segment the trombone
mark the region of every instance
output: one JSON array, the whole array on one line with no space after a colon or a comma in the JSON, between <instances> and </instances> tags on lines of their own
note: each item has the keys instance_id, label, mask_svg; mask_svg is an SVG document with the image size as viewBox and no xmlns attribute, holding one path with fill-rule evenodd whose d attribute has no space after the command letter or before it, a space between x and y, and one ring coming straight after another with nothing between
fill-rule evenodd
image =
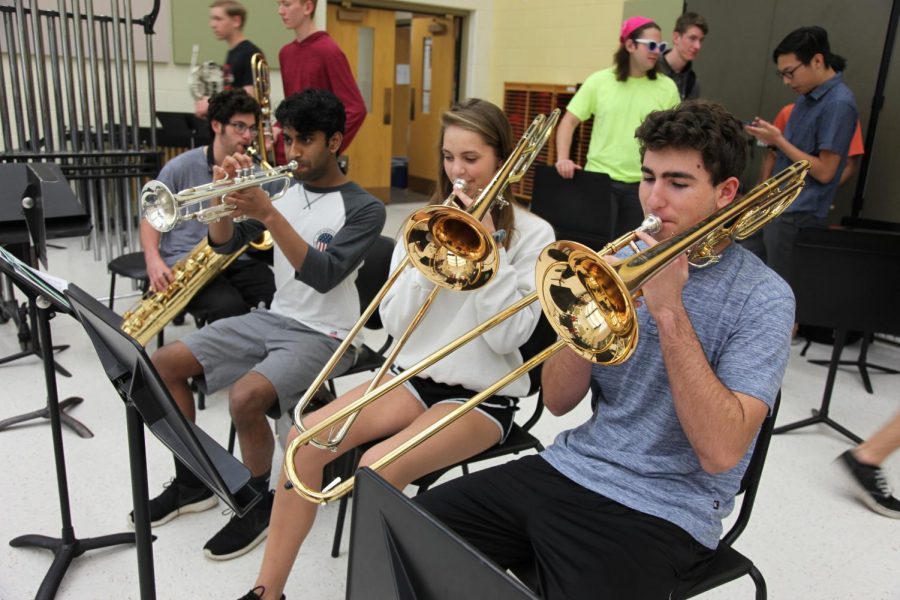
<instances>
[{"instance_id":1,"label":"trombone","mask_svg":"<svg viewBox=\"0 0 900 600\"><path fill-rule=\"evenodd\" d=\"M490 280L499 266L499 251L496 243L480 222L496 202L506 202L502 195L507 186L521 180L548 139L561 113L557 108L547 117L541 113L535 118L505 162L467 210L450 206L455 197L451 194L444 203L427 207L413 213L406 222L403 235L407 250L406 256L392 273L296 406L294 412L295 427L302 433L307 430L302 421L303 412L387 293L408 265L412 264L436 285L396 343L371 382L366 394L378 385L411 334L423 317L442 288L464 291L480 288ZM333 450L343 441L358 414L358 410L352 412L347 420L333 436L325 440L311 438L310 443L319 448ZM285 461L293 463L293 453Z\"/></svg>"},{"instance_id":2,"label":"trombone","mask_svg":"<svg viewBox=\"0 0 900 600\"><path fill-rule=\"evenodd\" d=\"M295 160L279 168L265 167L260 171L254 172L251 168L239 169L235 177L212 182L204 185L188 188L175 194L162 181L152 180L143 186L141 194L141 209L143 215L154 229L161 232L168 232L180 223L192 220L196 220L203 223L210 223L230 214L236 207L227 203L202 206L203 203L239 190L281 181L282 187L269 197L274 201L281 198L290 186L294 171L298 166Z\"/></svg>"},{"instance_id":3,"label":"trombone","mask_svg":"<svg viewBox=\"0 0 900 600\"><path fill-rule=\"evenodd\" d=\"M256 151L249 153L256 158L264 169L271 169L271 165L269 153L266 148L266 138L272 139L272 133L270 95L270 74L267 61L262 53L254 53L251 58L251 69L255 95L260 107L259 127L257 128Z\"/></svg>"},{"instance_id":4,"label":"trombone","mask_svg":"<svg viewBox=\"0 0 900 600\"><path fill-rule=\"evenodd\" d=\"M576 242L558 241L547 246L541 253L536 268L537 290L432 354L384 384L372 390L294 439L287 447L285 465L290 486L307 501L322 504L339 498L353 490L354 478L333 481L320 492L306 487L297 473L294 458L300 446L309 443L318 433L363 408L383 395L537 300L560 339L472 398L372 464L370 468L377 470L388 465L473 409L509 383L545 361L566 346L595 364L619 364L631 356L637 344L638 324L634 301L647 281L679 256L686 253L693 264L707 265L719 260L715 250L726 240L744 240L782 212L800 195L810 164L806 161L799 161L755 188L742 198L722 208L691 228L641 252L636 243L636 232L628 233L596 252ZM613 265L606 258L629 246L635 254ZM651 216L637 229L650 232L659 227L659 220Z\"/></svg>"}]
</instances>

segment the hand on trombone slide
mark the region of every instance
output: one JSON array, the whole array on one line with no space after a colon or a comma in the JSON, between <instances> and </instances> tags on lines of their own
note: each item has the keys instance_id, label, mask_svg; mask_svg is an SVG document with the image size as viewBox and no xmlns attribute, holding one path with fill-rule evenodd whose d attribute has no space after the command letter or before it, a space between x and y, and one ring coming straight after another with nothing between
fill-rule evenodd
<instances>
[{"instance_id":1,"label":"hand on trombone slide","mask_svg":"<svg viewBox=\"0 0 900 600\"><path fill-rule=\"evenodd\" d=\"M685 310L682 301L682 292L688 280L688 258L685 253L681 253L657 273L645 282L635 300L636 307L646 302L649 311L658 321L665 311L673 312ZM650 248L660 243L648 233L638 230L635 235Z\"/></svg>"},{"instance_id":2,"label":"hand on trombone slide","mask_svg":"<svg viewBox=\"0 0 900 600\"><path fill-rule=\"evenodd\" d=\"M465 185L458 185L454 183L451 193L460 201L456 204L460 204L459 209L466 210L476 201L468 195L465 190ZM487 233L492 234L494 233L496 229L491 215L491 211L487 211L481 222L485 227Z\"/></svg>"}]
</instances>

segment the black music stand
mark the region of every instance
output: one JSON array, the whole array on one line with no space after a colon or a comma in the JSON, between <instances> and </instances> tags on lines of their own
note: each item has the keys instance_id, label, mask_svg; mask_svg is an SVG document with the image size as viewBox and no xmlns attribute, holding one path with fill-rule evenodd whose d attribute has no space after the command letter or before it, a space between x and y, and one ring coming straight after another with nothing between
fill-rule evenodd
<instances>
[{"instance_id":1,"label":"black music stand","mask_svg":"<svg viewBox=\"0 0 900 600\"><path fill-rule=\"evenodd\" d=\"M64 193L55 189L62 177L56 165L32 164L0 165L0 177L7 176L3 186L8 185L16 202L1 202L3 209L0 213L0 240L11 240L19 246L30 260L25 264L12 257L0 258L0 272L10 285L10 302L15 307L16 301L11 290L13 282L23 292L28 300L27 313L24 309L16 311L19 339L24 350L0 359L0 365L29 356L36 356L61 375L72 377L70 373L56 362L52 351L65 350L69 346L52 346L50 352L43 352L41 339L34 340L28 327L26 313L31 315L31 322L37 324L38 310L35 303L42 290L39 283L29 277L30 267L35 267L39 261L47 266L47 232L44 220L44 204L45 188L54 190L51 195ZM62 423L84 438L94 437L93 432L64 411L83 402L82 398L73 396L62 401L54 400L55 409L59 410ZM50 419L50 399L43 408L0 421L0 431L32 419ZM71 190L65 187L65 191L71 194ZM53 317L48 312L48 319Z\"/></svg>"},{"instance_id":2,"label":"black music stand","mask_svg":"<svg viewBox=\"0 0 900 600\"><path fill-rule=\"evenodd\" d=\"M898 374L900 371L892 368L868 362L868 347L875 337L874 332L864 332L859 354L857 360L841 360L838 364L855 366L859 371L865 390L870 394L874 393L868 371L869 367L887 374ZM900 233L900 223L853 217L843 217L840 224L845 228L854 229L884 231ZM808 362L821 365L831 364L829 360L816 359ZM897 345L896 342L880 339L883 342ZM811 342L807 342L801 355L803 355Z\"/></svg>"},{"instance_id":3,"label":"black music stand","mask_svg":"<svg viewBox=\"0 0 900 600\"><path fill-rule=\"evenodd\" d=\"M243 516L262 496L261 492L247 485L251 475L249 470L200 428L186 420L178 408L141 345L121 330L121 317L72 283L65 294L95 348L105 372L126 406L135 530L137 541L140 593L143 600L155 598L154 570L151 543L145 443L143 425L147 426L153 434L239 516Z\"/></svg>"},{"instance_id":4,"label":"black music stand","mask_svg":"<svg viewBox=\"0 0 900 600\"><path fill-rule=\"evenodd\" d=\"M531 211L549 222L554 228L557 239L575 241L593 249L598 250L613 239L610 196L610 178L606 174L577 170L571 179L563 179L553 166L540 165L535 167Z\"/></svg>"},{"instance_id":5,"label":"black music stand","mask_svg":"<svg viewBox=\"0 0 900 600\"><path fill-rule=\"evenodd\" d=\"M830 418L829 409L835 379L848 330L900 334L900 313L894 304L900 292L900 234L862 230L810 228L799 231L793 250L792 286L797 300L797 322L835 329L835 341L829 366L823 398L819 409L813 411L813 417L775 428L774 433L778 434L818 423L826 424L857 443L863 442L861 438Z\"/></svg>"},{"instance_id":6,"label":"black music stand","mask_svg":"<svg viewBox=\"0 0 900 600\"><path fill-rule=\"evenodd\" d=\"M4 181L0 193L0 245L6 246L32 267L36 267L39 262L46 267L46 242L47 238L86 235L91 229L89 218L84 208L73 193L62 173L59 165L52 163L0 163L0 181ZM33 340L28 325L28 315L32 323L36 323L36 311L30 304L28 310L20 310L11 294L9 299L3 302L2 313L4 317L14 319L18 327L21 352L0 359L2 364L33 355L42 356L38 341ZM54 362L56 372L68 377L72 374ZM55 350L63 350L68 346L58 346Z\"/></svg>"},{"instance_id":7,"label":"black music stand","mask_svg":"<svg viewBox=\"0 0 900 600\"><path fill-rule=\"evenodd\" d=\"M347 600L379 599L384 600L450 600L459 598L478 597L500 600L538 600L533 593L452 531L406 497L369 468L357 470L355 481L350 553L346 591Z\"/></svg>"},{"instance_id":8,"label":"black music stand","mask_svg":"<svg viewBox=\"0 0 900 600\"><path fill-rule=\"evenodd\" d=\"M53 598L72 560L87 551L121 544L134 543L135 537L131 532L84 539L76 539L72 523L62 433L63 419L68 419L70 426L72 421L85 430L84 426L61 412L61 404L58 399L53 360L53 351L49 322L55 312L73 315L72 308L61 293L35 275L7 261L6 257L0 256L0 268L29 298L37 311L36 324L43 353L44 375L47 392L47 406L41 415L49 418L53 442L62 526L60 538L34 534L19 536L10 541L12 547L35 547L50 550L54 553L54 559L37 592L36 598L41 599Z\"/></svg>"}]
</instances>

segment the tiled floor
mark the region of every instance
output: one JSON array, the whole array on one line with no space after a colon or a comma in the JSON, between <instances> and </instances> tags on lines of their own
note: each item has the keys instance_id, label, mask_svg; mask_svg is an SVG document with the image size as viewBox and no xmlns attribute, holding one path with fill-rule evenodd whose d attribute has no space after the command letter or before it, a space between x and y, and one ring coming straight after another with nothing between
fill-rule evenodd
<instances>
[{"instance_id":1,"label":"tiled floor","mask_svg":"<svg viewBox=\"0 0 900 600\"><path fill-rule=\"evenodd\" d=\"M755 512L737 547L753 558L766 578L772 599L900 599L900 522L873 514L849 496L847 486L835 474L831 460L851 444L830 429L814 427L774 438ZM72 319L62 315L52 322L54 341L72 345L57 358L74 376L57 378L61 397L80 395L86 401L70 412L93 430L95 437L83 440L66 429L63 435L75 533L83 538L125 531L131 493L123 406L103 372L83 329ZM32 598L51 561L47 551L12 548L5 542L24 533L60 534L59 508L49 426L42 422L0 432L0 487L0 600ZM154 552L158 598L236 598L251 587L263 549L223 564L205 559L201 550L204 543L227 518L219 509L182 517L156 530ZM323 507L286 588L288 599L342 598L346 575L347 535L339 559L331 559L329 552L337 506ZM63 581L58 598L139 598L135 551L130 546L89 552L74 561ZM900 408L900 377L873 373L874 395L864 393L858 374L847 369L838 374L832 409L833 418L865 437ZM0 366L0 419L37 409L44 403L43 369L35 357ZM780 424L805 417L820 403L826 369L808 363L795 347L784 385ZM50 250L50 272L73 281L99 298L107 294L108 278L104 264L94 262L78 240L65 240L66 250ZM208 409L199 413L199 425L224 445L229 425L223 394L210 397ZM154 494L172 473L170 455L154 438L147 436L150 488ZM582 407L562 419L545 415L535 430L546 444L562 429L586 419L588 410ZM877 344L870 350L870 362L900 367L900 348ZM753 598L752 586L747 579L707 594L707 598ZM18 351L18 345L12 324L0 325L0 357ZM411 204L390 205L386 234L394 235ZM886 464L889 477L900 487L900 460L896 455ZM167 340L175 339L193 328L192 324L166 328ZM814 344L808 357L827 358L831 348ZM122 313L134 300L119 300L115 308Z\"/></svg>"}]
</instances>

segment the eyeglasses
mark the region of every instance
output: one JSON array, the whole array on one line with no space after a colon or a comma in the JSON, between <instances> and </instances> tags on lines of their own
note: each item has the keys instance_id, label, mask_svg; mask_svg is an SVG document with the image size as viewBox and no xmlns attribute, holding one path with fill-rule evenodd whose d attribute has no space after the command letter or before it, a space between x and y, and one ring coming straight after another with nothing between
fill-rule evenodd
<instances>
[{"instance_id":1,"label":"eyeglasses","mask_svg":"<svg viewBox=\"0 0 900 600\"><path fill-rule=\"evenodd\" d=\"M776 70L777 77L781 78L785 78L789 80L792 80L796 71L801 67L804 66L804 63L800 63L792 68L790 68L783 70Z\"/></svg>"},{"instance_id":2,"label":"eyeglasses","mask_svg":"<svg viewBox=\"0 0 900 600\"><path fill-rule=\"evenodd\" d=\"M646 44L650 52L655 52L664 53L668 47L667 42L656 42L655 40L647 39L635 39L634 42L637 43Z\"/></svg>"},{"instance_id":3,"label":"eyeglasses","mask_svg":"<svg viewBox=\"0 0 900 600\"><path fill-rule=\"evenodd\" d=\"M243 135L249 131L253 135L257 134L259 130L256 126L249 126L242 122L229 122L228 125L232 126L239 135Z\"/></svg>"}]
</instances>

